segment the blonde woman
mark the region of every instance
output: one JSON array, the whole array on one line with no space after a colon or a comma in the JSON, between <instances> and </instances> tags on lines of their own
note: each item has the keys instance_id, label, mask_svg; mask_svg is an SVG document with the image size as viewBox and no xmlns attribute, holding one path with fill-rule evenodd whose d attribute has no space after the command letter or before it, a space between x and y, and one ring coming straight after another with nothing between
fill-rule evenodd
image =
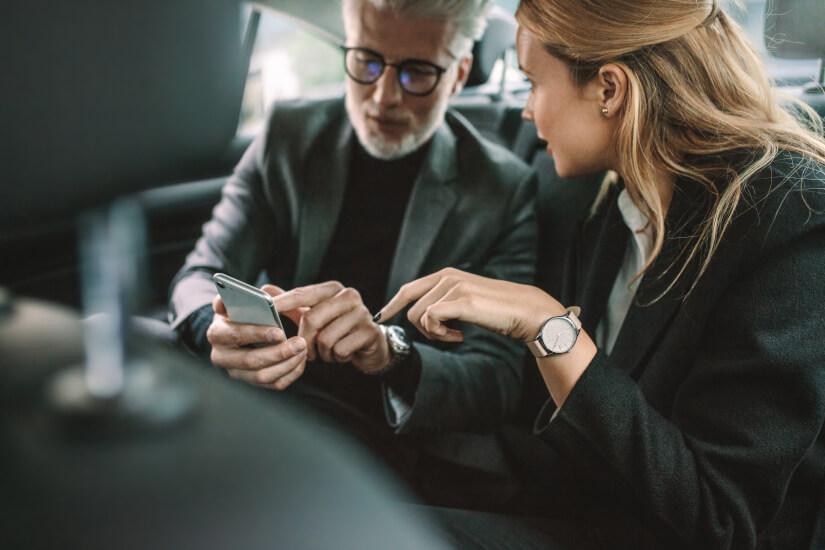
<instances>
[{"instance_id":1,"label":"blonde woman","mask_svg":"<svg viewBox=\"0 0 825 550\"><path fill-rule=\"evenodd\" d=\"M539 288L489 279L449 269L407 284L376 316L387 321L413 301L406 315L429 339L461 341L459 319L524 342L534 354L550 396L534 427L549 457L541 467L558 482L543 486L532 514L572 519L574 525L551 521L522 523L514 532L487 518L453 530L471 534L457 539L551 546L580 529L574 547L689 548L821 548L825 539L825 440L822 433L825 405L825 146L819 118L798 122L777 104L763 66L741 29L710 0L523 0L518 10L518 61L533 86L523 116L534 122L561 176L576 176L606 170L617 176L606 182L588 219L582 223L567 267L562 295L550 296Z\"/></svg>"}]
</instances>

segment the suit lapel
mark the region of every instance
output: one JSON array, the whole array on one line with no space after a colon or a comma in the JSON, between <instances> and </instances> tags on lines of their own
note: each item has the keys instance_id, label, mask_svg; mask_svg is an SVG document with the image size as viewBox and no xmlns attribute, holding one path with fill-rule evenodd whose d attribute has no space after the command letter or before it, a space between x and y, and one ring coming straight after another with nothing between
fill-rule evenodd
<instances>
[{"instance_id":1,"label":"suit lapel","mask_svg":"<svg viewBox=\"0 0 825 550\"><path fill-rule=\"evenodd\" d=\"M294 285L301 286L312 283L316 278L337 224L341 209L349 172L351 143L353 136L352 128L347 117L343 115L341 124L331 127L318 144L318 150L307 155L308 160L305 169L306 178L303 190L299 229L298 251Z\"/></svg>"},{"instance_id":2,"label":"suit lapel","mask_svg":"<svg viewBox=\"0 0 825 550\"><path fill-rule=\"evenodd\" d=\"M456 193L449 185L457 176L455 137L445 124L442 124L433 136L427 156L416 180L407 206L398 241L394 254L385 299L389 300L402 285L418 277L427 255L445 220L458 198Z\"/></svg>"},{"instance_id":3,"label":"suit lapel","mask_svg":"<svg viewBox=\"0 0 825 550\"><path fill-rule=\"evenodd\" d=\"M680 243L685 241L678 235L684 230L681 226L691 207L691 200L677 187L667 215L666 224L666 236L662 250L655 262L643 277L616 341L610 356L629 373L635 374L653 353L678 312L684 297L695 277L695 269L693 265L689 266L676 283L665 295L661 296L676 275L677 268L667 269L678 260L682 261Z\"/></svg>"},{"instance_id":4,"label":"suit lapel","mask_svg":"<svg viewBox=\"0 0 825 550\"><path fill-rule=\"evenodd\" d=\"M580 252L577 257L579 280L577 284L576 305L581 306L583 327L590 335L595 335L596 326L605 313L608 298L625 254L629 232L623 220L615 199L617 190L607 198L603 214L595 218L582 221L577 248ZM599 223L599 218L604 219L603 223Z\"/></svg>"}]
</instances>

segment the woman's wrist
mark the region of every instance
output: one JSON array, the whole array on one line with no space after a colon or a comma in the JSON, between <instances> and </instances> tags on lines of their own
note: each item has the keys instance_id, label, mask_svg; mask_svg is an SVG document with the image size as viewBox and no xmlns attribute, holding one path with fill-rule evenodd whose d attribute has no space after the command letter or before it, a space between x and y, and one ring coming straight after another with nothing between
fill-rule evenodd
<instances>
[{"instance_id":1,"label":"woman's wrist","mask_svg":"<svg viewBox=\"0 0 825 550\"><path fill-rule=\"evenodd\" d=\"M538 300L534 300L530 305L529 313L523 321L524 333L522 340L526 343L535 340L540 334L544 326L549 319L565 315L568 311L561 303L548 294L542 292L544 299Z\"/></svg>"},{"instance_id":2,"label":"woman's wrist","mask_svg":"<svg viewBox=\"0 0 825 550\"><path fill-rule=\"evenodd\" d=\"M597 347L588 334L581 330L575 343L568 353L550 355L542 358L537 358L537 365L553 400L557 407L561 407L571 391L590 364L597 353Z\"/></svg>"}]
</instances>

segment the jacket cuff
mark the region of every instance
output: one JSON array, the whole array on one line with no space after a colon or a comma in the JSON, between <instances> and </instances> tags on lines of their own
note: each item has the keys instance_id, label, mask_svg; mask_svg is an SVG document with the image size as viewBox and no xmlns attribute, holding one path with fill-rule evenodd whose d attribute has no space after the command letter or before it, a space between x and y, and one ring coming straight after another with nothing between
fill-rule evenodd
<instances>
[{"instance_id":1,"label":"jacket cuff","mask_svg":"<svg viewBox=\"0 0 825 550\"><path fill-rule=\"evenodd\" d=\"M188 350L197 356L208 360L211 354L212 347L207 338L206 333L214 318L214 311L211 304L203 306L192 313L178 324L176 328L181 341Z\"/></svg>"},{"instance_id":2,"label":"jacket cuff","mask_svg":"<svg viewBox=\"0 0 825 550\"><path fill-rule=\"evenodd\" d=\"M408 357L385 374L381 376L382 380L382 390L385 413L389 425L394 428L399 428L409 416L415 403L415 397L421 378L422 364L421 357L414 344Z\"/></svg>"}]
</instances>

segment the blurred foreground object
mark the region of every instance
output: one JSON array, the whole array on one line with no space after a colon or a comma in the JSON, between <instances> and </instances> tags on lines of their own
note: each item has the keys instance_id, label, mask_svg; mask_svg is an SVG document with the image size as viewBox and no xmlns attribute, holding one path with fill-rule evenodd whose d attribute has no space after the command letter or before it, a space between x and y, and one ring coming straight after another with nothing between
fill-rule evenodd
<instances>
[{"instance_id":1,"label":"blurred foreground object","mask_svg":"<svg viewBox=\"0 0 825 550\"><path fill-rule=\"evenodd\" d=\"M47 304L20 299L13 304L14 312L0 319L0 386L3 400L0 404L0 500L0 548L334 548L339 549L444 548L424 519L415 516L415 509L395 504L400 495L392 478L357 449L280 402L273 402L251 389L232 384L187 357L161 347L145 349L146 359L167 369L198 397L187 420L162 429L129 430L119 433L86 429L82 423L67 423L41 400L45 383L64 359L76 359L80 350L80 321L76 315Z\"/></svg>"},{"instance_id":2,"label":"blurred foreground object","mask_svg":"<svg viewBox=\"0 0 825 550\"><path fill-rule=\"evenodd\" d=\"M158 185L191 179L206 169L224 152L235 134L246 69L243 65L239 1L231 0L105 1L5 0L0 3L0 48L4 53L2 60L3 84L0 88L0 165L4 171L0 184L5 199L0 204L0 233L75 214L87 208L103 206L118 196Z\"/></svg>"},{"instance_id":3,"label":"blurred foreground object","mask_svg":"<svg viewBox=\"0 0 825 550\"><path fill-rule=\"evenodd\" d=\"M5 0L0 3L3 84L0 88L0 163L1 167L0 236L79 217L84 315L102 314L103 324L83 323L78 312L0 292L0 529L0 548L354 548L443 548L426 522L410 506L399 510L396 499L404 497L384 470L343 437L320 427L290 407L228 381L167 346L135 340L130 321L145 267L139 213L119 198L140 190L203 176L230 146L236 128L246 70L242 53L240 6L236 0L75 1Z\"/></svg>"},{"instance_id":4,"label":"blurred foreground object","mask_svg":"<svg viewBox=\"0 0 825 550\"><path fill-rule=\"evenodd\" d=\"M3 295L0 322L0 387L2 391L0 438L4 446L0 458L0 509L4 509L0 548L263 548L387 548L438 548L435 532L412 508L399 506L402 494L384 468L351 444L271 396L231 383L168 346L135 334L132 313L140 301L145 256L141 213L135 203L119 200L110 207L84 215L81 236L84 313L93 317L81 324L72 312Z\"/></svg>"}]
</instances>

